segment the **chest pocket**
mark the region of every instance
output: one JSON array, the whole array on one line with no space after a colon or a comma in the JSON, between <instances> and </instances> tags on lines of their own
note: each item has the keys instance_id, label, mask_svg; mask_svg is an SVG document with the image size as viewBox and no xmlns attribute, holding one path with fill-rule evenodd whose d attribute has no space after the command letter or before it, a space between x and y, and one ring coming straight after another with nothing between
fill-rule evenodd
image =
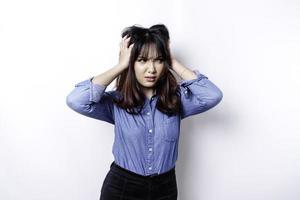
<instances>
[{"instance_id":1,"label":"chest pocket","mask_svg":"<svg viewBox=\"0 0 300 200\"><path fill-rule=\"evenodd\" d=\"M163 139L168 142L174 142L178 139L179 135L180 128L179 126L180 120L178 115L174 115L176 116L166 117L165 120L163 122Z\"/></svg>"}]
</instances>

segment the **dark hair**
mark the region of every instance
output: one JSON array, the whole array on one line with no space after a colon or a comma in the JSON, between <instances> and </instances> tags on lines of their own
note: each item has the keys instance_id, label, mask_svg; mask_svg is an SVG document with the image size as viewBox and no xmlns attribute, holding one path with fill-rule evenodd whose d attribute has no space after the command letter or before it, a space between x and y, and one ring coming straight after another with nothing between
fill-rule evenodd
<instances>
[{"instance_id":1,"label":"dark hair","mask_svg":"<svg viewBox=\"0 0 300 200\"><path fill-rule=\"evenodd\" d=\"M148 57L149 49L150 45L154 45L158 54L162 57L164 67L163 68L162 73L155 86L156 92L156 96L158 94L157 109L168 115L172 115L178 113L180 110L181 105L179 87L176 79L169 69L171 68L172 64L168 43L169 41L169 33L167 27L162 24L156 24L149 28L145 28L138 25L127 27L122 31L122 38L127 35L131 36L128 46L134 42L134 45L132 49L128 67L116 78L116 91L120 92L122 98L114 99L114 102L120 107L124 109L131 114L138 114L142 109L146 98L139 86L134 73L134 64L137 58L143 49L143 56Z\"/></svg>"}]
</instances>

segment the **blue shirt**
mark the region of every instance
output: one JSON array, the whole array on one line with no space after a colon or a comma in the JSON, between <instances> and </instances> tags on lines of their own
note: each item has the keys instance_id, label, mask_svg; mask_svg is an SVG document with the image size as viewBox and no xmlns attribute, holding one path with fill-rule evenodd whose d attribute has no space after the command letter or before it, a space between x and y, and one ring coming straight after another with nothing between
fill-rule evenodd
<instances>
[{"instance_id":1,"label":"blue shirt","mask_svg":"<svg viewBox=\"0 0 300 200\"><path fill-rule=\"evenodd\" d=\"M113 103L112 99L118 95L118 91L114 90L106 91L106 86L92 83L93 76L76 84L74 89L68 95L66 99L67 105L73 110L85 116L110 123L114 125L114 141L112 151L115 163L124 168L138 174L146 176L157 173L160 174L165 172L174 167L178 156L178 147L180 131L180 123L182 119L204 112L217 105L221 100L223 96L221 90L204 75L197 70L192 70L196 73L197 78L190 80L182 80L179 82L181 95L182 109L180 113L170 117L156 109L157 95L153 95L151 99L147 99L140 115L131 115L124 110Z\"/></svg>"}]
</instances>

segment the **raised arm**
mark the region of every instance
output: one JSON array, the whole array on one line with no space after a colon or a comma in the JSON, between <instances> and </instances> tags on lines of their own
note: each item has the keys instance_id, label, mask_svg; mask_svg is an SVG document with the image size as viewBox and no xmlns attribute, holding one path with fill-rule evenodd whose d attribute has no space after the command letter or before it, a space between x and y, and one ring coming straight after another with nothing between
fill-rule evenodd
<instances>
[{"instance_id":1,"label":"raised arm","mask_svg":"<svg viewBox=\"0 0 300 200\"><path fill-rule=\"evenodd\" d=\"M76 84L74 89L67 95L66 102L69 107L73 110L83 115L100 120L108 122L114 125L113 102L113 98L115 94L115 91L105 91L109 83L123 70L123 66L116 65L116 66L105 72L97 76L89 78Z\"/></svg>"},{"instance_id":2,"label":"raised arm","mask_svg":"<svg viewBox=\"0 0 300 200\"><path fill-rule=\"evenodd\" d=\"M173 59L172 61L173 69L183 80L180 81L180 88L182 108L181 113L181 119L204 112L212 108L218 104L223 98L223 94L221 90L203 74L202 74L197 70L191 70L181 64L177 60Z\"/></svg>"},{"instance_id":3,"label":"raised arm","mask_svg":"<svg viewBox=\"0 0 300 200\"><path fill-rule=\"evenodd\" d=\"M116 91L105 91L107 87L122 71L128 67L129 58L133 44L128 47L127 44L130 38L123 37L120 46L119 62L117 65L101 74L89 78L76 84L74 89L68 94L66 100L66 104L73 110L85 116L108 122L114 125L113 99Z\"/></svg>"}]
</instances>

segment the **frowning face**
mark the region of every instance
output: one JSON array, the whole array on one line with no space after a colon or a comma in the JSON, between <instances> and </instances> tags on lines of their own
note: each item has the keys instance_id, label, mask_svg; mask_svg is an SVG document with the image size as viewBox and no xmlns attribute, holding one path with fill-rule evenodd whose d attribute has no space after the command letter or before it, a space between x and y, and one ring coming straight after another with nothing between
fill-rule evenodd
<instances>
[{"instance_id":1,"label":"frowning face","mask_svg":"<svg viewBox=\"0 0 300 200\"><path fill-rule=\"evenodd\" d=\"M150 45L152 46L149 46L149 50L148 53L143 53L144 49L142 49L141 53L137 58L134 64L134 68L135 74L137 80L141 86L147 88L153 88L160 77L162 73L164 65L164 61L162 57L159 55L157 55L157 52L154 45Z\"/></svg>"}]
</instances>

